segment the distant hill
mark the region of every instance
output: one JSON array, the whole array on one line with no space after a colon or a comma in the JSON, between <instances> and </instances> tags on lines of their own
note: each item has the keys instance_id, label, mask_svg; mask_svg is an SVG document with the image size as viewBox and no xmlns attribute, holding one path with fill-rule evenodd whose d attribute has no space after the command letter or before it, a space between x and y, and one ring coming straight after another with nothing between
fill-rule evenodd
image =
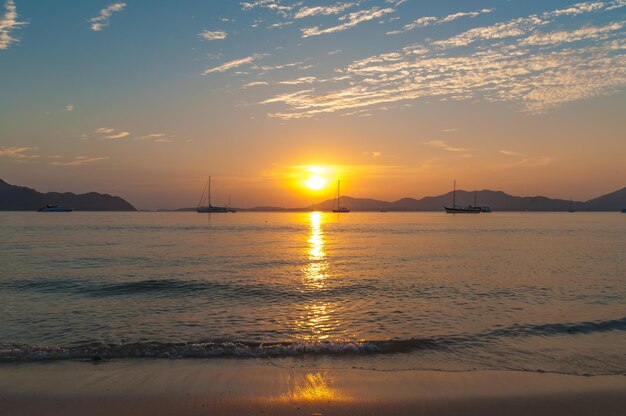
<instances>
[{"instance_id":1,"label":"distant hill","mask_svg":"<svg viewBox=\"0 0 626 416\"><path fill-rule=\"evenodd\" d=\"M588 211L615 211L620 210L626 207L626 187L616 191L590 200L586 202L582 205L581 210Z\"/></svg>"},{"instance_id":2,"label":"distant hill","mask_svg":"<svg viewBox=\"0 0 626 416\"><path fill-rule=\"evenodd\" d=\"M38 209L45 205L49 202L55 204L71 207L77 211L136 211L136 208L120 197L92 192L83 194L65 193L50 192L48 193L42 193L30 188L12 185L0 179L0 210L33 211Z\"/></svg>"},{"instance_id":3,"label":"distant hill","mask_svg":"<svg viewBox=\"0 0 626 416\"><path fill-rule=\"evenodd\" d=\"M618 211L622 208L626 208L626 187L612 193L584 202L550 198L542 196L522 197L510 195L500 191L484 190L474 192L457 190L456 195L457 205L473 205L476 196L476 204L480 206L489 206L495 211L566 211L572 208L577 211ZM452 202L452 192L441 195L425 197L420 199L408 198L403 198L394 202L390 202L379 200L354 198L343 195L341 205L347 206L353 211L442 211L444 206L450 206ZM331 210L334 201L330 199L321 203L312 205L304 209L327 211Z\"/></svg>"}]
</instances>

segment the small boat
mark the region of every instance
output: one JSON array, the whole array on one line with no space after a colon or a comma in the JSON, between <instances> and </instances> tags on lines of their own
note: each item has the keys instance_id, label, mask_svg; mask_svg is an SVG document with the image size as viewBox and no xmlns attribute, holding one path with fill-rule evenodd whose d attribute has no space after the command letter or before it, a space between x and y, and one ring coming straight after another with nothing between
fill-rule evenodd
<instances>
[{"instance_id":1,"label":"small boat","mask_svg":"<svg viewBox=\"0 0 626 416\"><path fill-rule=\"evenodd\" d=\"M456 205L456 181L455 179L453 189L453 202L452 207L444 207L446 213L453 213L451 214L460 213L465 213L476 214L481 213L482 210L481 207L473 206L466 206L464 207Z\"/></svg>"},{"instance_id":2,"label":"small boat","mask_svg":"<svg viewBox=\"0 0 626 416\"><path fill-rule=\"evenodd\" d=\"M333 207L332 212L337 213L346 213L350 212L350 208L343 206L340 205L340 182L338 179L337 192L337 197L335 201L333 203ZM335 209L335 202L337 207Z\"/></svg>"},{"instance_id":3,"label":"small boat","mask_svg":"<svg viewBox=\"0 0 626 416\"><path fill-rule=\"evenodd\" d=\"M624 209L621 209L621 213L626 213L626 208L622 208Z\"/></svg>"},{"instance_id":4,"label":"small boat","mask_svg":"<svg viewBox=\"0 0 626 416\"><path fill-rule=\"evenodd\" d=\"M486 213L491 213L492 211L492 209L488 206L481 206L480 209L481 207L481 212Z\"/></svg>"},{"instance_id":5,"label":"small boat","mask_svg":"<svg viewBox=\"0 0 626 416\"><path fill-rule=\"evenodd\" d=\"M197 213L233 213L237 211L229 206L213 206L211 203L211 179L210 175L208 181L204 189L200 200L198 205L196 209ZM206 205L202 205L205 201L205 194L206 196Z\"/></svg>"},{"instance_id":6,"label":"small boat","mask_svg":"<svg viewBox=\"0 0 626 416\"><path fill-rule=\"evenodd\" d=\"M38 209L38 212L72 212L73 208L61 206L62 205L57 205L50 203L49 203L45 205L47 206L41 207L43 208Z\"/></svg>"},{"instance_id":7,"label":"small boat","mask_svg":"<svg viewBox=\"0 0 626 416\"><path fill-rule=\"evenodd\" d=\"M573 201L570 197L570 204L568 210L569 213L574 213L575 211L573 207Z\"/></svg>"}]
</instances>

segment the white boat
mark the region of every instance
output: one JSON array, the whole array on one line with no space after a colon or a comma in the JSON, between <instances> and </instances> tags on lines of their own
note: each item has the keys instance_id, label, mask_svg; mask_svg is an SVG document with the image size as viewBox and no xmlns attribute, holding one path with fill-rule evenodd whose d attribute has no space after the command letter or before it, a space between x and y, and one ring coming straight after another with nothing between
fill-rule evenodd
<instances>
[{"instance_id":1,"label":"white boat","mask_svg":"<svg viewBox=\"0 0 626 416\"><path fill-rule=\"evenodd\" d=\"M38 212L72 212L73 208L57 205L50 203L47 204L47 205L39 209L38 208Z\"/></svg>"},{"instance_id":2,"label":"white boat","mask_svg":"<svg viewBox=\"0 0 626 416\"><path fill-rule=\"evenodd\" d=\"M351 212L349 208L345 206L341 206L340 201L340 180L338 180L337 189L337 197L335 201L333 203L333 207L332 212L337 213L346 213Z\"/></svg>"},{"instance_id":3,"label":"white boat","mask_svg":"<svg viewBox=\"0 0 626 416\"><path fill-rule=\"evenodd\" d=\"M482 212L481 207L473 206L466 206L464 207L456 205L456 179L453 186L453 202L452 207L444 207L446 213L462 213L477 214ZM486 211L489 212L491 211Z\"/></svg>"},{"instance_id":4,"label":"white boat","mask_svg":"<svg viewBox=\"0 0 626 416\"><path fill-rule=\"evenodd\" d=\"M197 213L232 213L236 212L236 210L227 206L213 206L211 203L211 179L210 175L208 181L204 189L200 200L198 205L196 209ZM206 196L206 203L204 206L205 200L205 194Z\"/></svg>"}]
</instances>

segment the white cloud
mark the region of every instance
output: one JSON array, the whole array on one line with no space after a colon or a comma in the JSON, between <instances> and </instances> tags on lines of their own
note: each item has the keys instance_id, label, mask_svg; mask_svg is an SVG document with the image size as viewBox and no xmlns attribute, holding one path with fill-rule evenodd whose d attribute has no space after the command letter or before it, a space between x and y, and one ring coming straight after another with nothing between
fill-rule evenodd
<instances>
[{"instance_id":1,"label":"white cloud","mask_svg":"<svg viewBox=\"0 0 626 416\"><path fill-rule=\"evenodd\" d=\"M246 84L241 87L243 89L245 89L257 86L264 86L271 85L267 82L263 81L254 81L256 82L251 82Z\"/></svg>"},{"instance_id":2,"label":"white cloud","mask_svg":"<svg viewBox=\"0 0 626 416\"><path fill-rule=\"evenodd\" d=\"M559 9L543 13L543 17L546 18L556 17L566 15L576 15L593 11L605 8L606 4L603 2L593 2L583 3L585 2L575 4L565 9Z\"/></svg>"},{"instance_id":3,"label":"white cloud","mask_svg":"<svg viewBox=\"0 0 626 416\"><path fill-rule=\"evenodd\" d=\"M99 161L109 159L109 157L97 157L79 156L75 157L65 161L60 161L56 160L48 163L51 165L60 166L78 166Z\"/></svg>"},{"instance_id":4,"label":"white cloud","mask_svg":"<svg viewBox=\"0 0 626 416\"><path fill-rule=\"evenodd\" d=\"M412 30L416 28L429 26L434 25L439 25L447 23L458 19L464 17L468 17L472 18L477 16L481 14L489 13L493 11L492 9L482 9L482 10L470 12L461 12L448 15L442 18L439 18L431 16L421 17L408 24L404 26L398 30L387 32L388 35L393 35L401 33Z\"/></svg>"},{"instance_id":5,"label":"white cloud","mask_svg":"<svg viewBox=\"0 0 626 416\"><path fill-rule=\"evenodd\" d=\"M116 132L116 130L112 128L108 128L98 128L94 133L98 134L98 138L106 140L115 140L124 138L129 136L131 133L124 131Z\"/></svg>"},{"instance_id":6,"label":"white cloud","mask_svg":"<svg viewBox=\"0 0 626 416\"><path fill-rule=\"evenodd\" d=\"M109 19L114 12L118 12L123 10L127 3L119 2L110 5L103 9L99 12L98 16L88 20L91 24L91 30L96 31L100 31L105 27L109 26Z\"/></svg>"},{"instance_id":7,"label":"white cloud","mask_svg":"<svg viewBox=\"0 0 626 416\"><path fill-rule=\"evenodd\" d=\"M438 140L430 140L432 141L425 142L423 143L429 146L436 147L447 151L454 152L466 152L470 150L470 149L455 147L450 145L444 141Z\"/></svg>"},{"instance_id":8,"label":"white cloud","mask_svg":"<svg viewBox=\"0 0 626 416\"><path fill-rule=\"evenodd\" d=\"M362 10L351 13L348 14L339 18L340 21L344 21L345 23L335 26L330 27L325 29L321 29L318 27L302 28L301 31L304 38L343 31L353 27L360 23L379 18L389 13L395 12L395 9L391 8L386 8L382 9L376 7L366 10Z\"/></svg>"},{"instance_id":9,"label":"white cloud","mask_svg":"<svg viewBox=\"0 0 626 416\"><path fill-rule=\"evenodd\" d=\"M276 23L271 25L270 28L278 28L286 26L291 25L295 22L292 21L284 21L286 22L282 22Z\"/></svg>"},{"instance_id":10,"label":"white cloud","mask_svg":"<svg viewBox=\"0 0 626 416\"><path fill-rule=\"evenodd\" d=\"M19 42L18 38L13 37L11 33L13 30L27 23L17 21L18 16L15 4L13 0L7 0L4 6L5 11L4 15L0 20L0 50L9 48L13 44Z\"/></svg>"},{"instance_id":11,"label":"white cloud","mask_svg":"<svg viewBox=\"0 0 626 416\"><path fill-rule=\"evenodd\" d=\"M322 15L327 15L338 14L351 7L357 3L338 3L333 6L328 6L302 7L295 13L294 18L299 19L311 16Z\"/></svg>"},{"instance_id":12,"label":"white cloud","mask_svg":"<svg viewBox=\"0 0 626 416\"><path fill-rule=\"evenodd\" d=\"M131 134L128 132L118 132L107 136L103 136L102 139L108 139L112 140L121 139L129 136Z\"/></svg>"},{"instance_id":13,"label":"white cloud","mask_svg":"<svg viewBox=\"0 0 626 416\"><path fill-rule=\"evenodd\" d=\"M221 72L225 72L231 69L237 68L244 65L249 64L253 62L261 56L261 55L256 54L251 56L235 60L229 61L218 66L210 68L208 68L204 71L203 71L202 75L207 75L212 73Z\"/></svg>"},{"instance_id":14,"label":"white cloud","mask_svg":"<svg viewBox=\"0 0 626 416\"><path fill-rule=\"evenodd\" d=\"M228 34L224 31L213 31L205 30L198 34L198 35L201 39L210 41L215 40L221 40L226 39L227 35Z\"/></svg>"},{"instance_id":15,"label":"white cloud","mask_svg":"<svg viewBox=\"0 0 626 416\"><path fill-rule=\"evenodd\" d=\"M277 82L277 84L286 85L292 85L309 84L313 83L317 80L316 79L315 77L310 76L308 77L301 77L293 80L289 80Z\"/></svg>"},{"instance_id":16,"label":"white cloud","mask_svg":"<svg viewBox=\"0 0 626 416\"><path fill-rule=\"evenodd\" d=\"M507 150L501 150L500 153L507 156L518 158L519 159L513 162L495 166L497 168L502 168L521 167L519 166L528 167L537 167L544 166L549 164L553 161L553 157L543 156L530 156L526 154Z\"/></svg>"},{"instance_id":17,"label":"white cloud","mask_svg":"<svg viewBox=\"0 0 626 416\"><path fill-rule=\"evenodd\" d=\"M558 31L545 33L539 32L535 32L530 36L520 41L520 44L525 45L544 45L566 43L587 39L593 39L607 34L607 33L619 30L624 27L624 22L617 22L613 23L610 23L604 26L587 27L571 31Z\"/></svg>"},{"instance_id":18,"label":"white cloud","mask_svg":"<svg viewBox=\"0 0 626 416\"><path fill-rule=\"evenodd\" d=\"M27 152L31 152L36 150L39 148L37 147L18 146L4 147L0 146L0 157L7 157L17 159L30 159L39 158L39 155L28 154Z\"/></svg>"},{"instance_id":19,"label":"white cloud","mask_svg":"<svg viewBox=\"0 0 626 416\"><path fill-rule=\"evenodd\" d=\"M251 2L242 2L240 3L244 11L247 11L257 7L270 9L276 12L285 18L296 6L290 6L282 5L280 0L258 0Z\"/></svg>"},{"instance_id":20,"label":"white cloud","mask_svg":"<svg viewBox=\"0 0 626 416\"><path fill-rule=\"evenodd\" d=\"M357 61L339 71L343 76L334 90L320 91L310 88L279 95L263 100L261 104L282 104L287 107L287 111L273 112L270 116L288 119L311 117L319 114L358 110L377 105L415 99L423 97L457 100L480 99L497 102L515 102L529 112L540 112L570 102L594 96L612 93L621 86L626 85L626 44L619 44L614 40L598 40L599 45L571 49L553 50L557 45L551 45L547 50L527 50L506 44L487 50L478 50L465 55L446 56L440 53L413 55L406 51L383 54Z\"/></svg>"},{"instance_id":21,"label":"white cloud","mask_svg":"<svg viewBox=\"0 0 626 416\"><path fill-rule=\"evenodd\" d=\"M167 143L165 142L169 142L173 141L169 139L165 133L153 133L142 136L136 137L135 136L135 140L149 140L155 142L160 142ZM169 136L172 137L174 136Z\"/></svg>"},{"instance_id":22,"label":"white cloud","mask_svg":"<svg viewBox=\"0 0 626 416\"><path fill-rule=\"evenodd\" d=\"M499 23L489 26L474 28L448 39L433 42L433 45L443 48L455 47L468 45L479 40L505 39L504 38L520 36L531 31L539 26L547 23L547 21L534 16L513 19L506 22Z\"/></svg>"}]
</instances>

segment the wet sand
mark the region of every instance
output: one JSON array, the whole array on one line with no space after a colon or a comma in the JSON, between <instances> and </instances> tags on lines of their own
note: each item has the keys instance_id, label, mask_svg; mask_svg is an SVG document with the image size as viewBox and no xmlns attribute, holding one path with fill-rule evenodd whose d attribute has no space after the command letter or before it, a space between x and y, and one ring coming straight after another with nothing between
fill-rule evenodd
<instances>
[{"instance_id":1,"label":"wet sand","mask_svg":"<svg viewBox=\"0 0 626 416\"><path fill-rule=\"evenodd\" d=\"M498 371L448 372L426 371L390 371L307 368L305 359L297 368L281 367L281 360L217 360L123 360L95 363L69 362L7 364L0 366L0 415L199 415L514 415L619 415L626 409L626 376L599 376L589 377L542 373Z\"/></svg>"}]
</instances>

